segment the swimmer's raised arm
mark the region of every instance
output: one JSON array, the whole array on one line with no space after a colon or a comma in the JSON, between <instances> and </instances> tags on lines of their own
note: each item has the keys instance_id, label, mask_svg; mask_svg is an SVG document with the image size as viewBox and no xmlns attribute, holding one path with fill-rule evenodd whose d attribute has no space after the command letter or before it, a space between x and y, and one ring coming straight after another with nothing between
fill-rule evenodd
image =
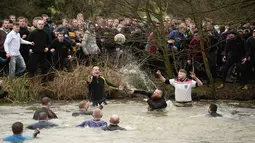
<instances>
[{"instance_id":1,"label":"swimmer's raised arm","mask_svg":"<svg viewBox=\"0 0 255 143\"><path fill-rule=\"evenodd\" d=\"M145 95L149 97L151 97L153 93L152 91L140 90L134 88L130 88L130 91L132 95L133 93L136 94L141 94Z\"/></svg>"},{"instance_id":2,"label":"swimmer's raised arm","mask_svg":"<svg viewBox=\"0 0 255 143\"><path fill-rule=\"evenodd\" d=\"M156 73L160 79L161 81L165 83L166 82L166 78L162 75L160 71L158 70Z\"/></svg>"}]
</instances>

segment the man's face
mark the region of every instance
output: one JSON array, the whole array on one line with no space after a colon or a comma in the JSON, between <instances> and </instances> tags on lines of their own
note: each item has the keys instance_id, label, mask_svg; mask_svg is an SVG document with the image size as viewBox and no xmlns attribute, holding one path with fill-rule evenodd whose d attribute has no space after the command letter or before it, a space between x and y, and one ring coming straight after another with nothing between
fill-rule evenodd
<instances>
[{"instance_id":1,"label":"man's face","mask_svg":"<svg viewBox=\"0 0 255 143\"><path fill-rule=\"evenodd\" d=\"M198 33L196 33L193 35L195 40L200 40L200 37Z\"/></svg>"},{"instance_id":2,"label":"man's face","mask_svg":"<svg viewBox=\"0 0 255 143\"><path fill-rule=\"evenodd\" d=\"M20 26L13 26L13 30L18 33L20 30Z\"/></svg>"},{"instance_id":3,"label":"man's face","mask_svg":"<svg viewBox=\"0 0 255 143\"><path fill-rule=\"evenodd\" d=\"M180 28L179 32L183 34L185 33L186 29L186 27L181 27L183 28Z\"/></svg>"},{"instance_id":4,"label":"man's face","mask_svg":"<svg viewBox=\"0 0 255 143\"><path fill-rule=\"evenodd\" d=\"M95 66L94 68L93 66L92 75L95 76L99 76L100 75L100 71L99 67Z\"/></svg>"},{"instance_id":5,"label":"man's face","mask_svg":"<svg viewBox=\"0 0 255 143\"><path fill-rule=\"evenodd\" d=\"M42 16L44 22L45 24L48 18L47 16L43 16L43 18Z\"/></svg>"},{"instance_id":6,"label":"man's face","mask_svg":"<svg viewBox=\"0 0 255 143\"><path fill-rule=\"evenodd\" d=\"M92 23L89 28L91 30L89 31L94 31L95 29L95 27Z\"/></svg>"},{"instance_id":7,"label":"man's face","mask_svg":"<svg viewBox=\"0 0 255 143\"><path fill-rule=\"evenodd\" d=\"M166 16L165 19L165 21L169 22L170 21L170 17L168 16Z\"/></svg>"},{"instance_id":8,"label":"man's face","mask_svg":"<svg viewBox=\"0 0 255 143\"><path fill-rule=\"evenodd\" d=\"M161 97L161 95L162 91L158 89L156 89L153 94L152 97L153 98L155 99L156 97L157 99Z\"/></svg>"},{"instance_id":9,"label":"man's face","mask_svg":"<svg viewBox=\"0 0 255 143\"><path fill-rule=\"evenodd\" d=\"M74 27L78 27L78 21L77 20L73 20L72 23L73 28Z\"/></svg>"},{"instance_id":10,"label":"man's face","mask_svg":"<svg viewBox=\"0 0 255 143\"><path fill-rule=\"evenodd\" d=\"M10 20L13 20L11 21L16 22L16 17L14 16L10 16Z\"/></svg>"},{"instance_id":11,"label":"man's face","mask_svg":"<svg viewBox=\"0 0 255 143\"><path fill-rule=\"evenodd\" d=\"M64 40L64 35L62 34L58 34L58 38L59 42L63 42Z\"/></svg>"},{"instance_id":12,"label":"man's face","mask_svg":"<svg viewBox=\"0 0 255 143\"><path fill-rule=\"evenodd\" d=\"M5 20L3 23L3 28L8 29L9 27L8 28L9 24L9 21Z\"/></svg>"},{"instance_id":13,"label":"man's face","mask_svg":"<svg viewBox=\"0 0 255 143\"><path fill-rule=\"evenodd\" d=\"M39 22L38 20L37 27L39 29L43 29L44 27L44 23L41 19Z\"/></svg>"},{"instance_id":14,"label":"man's face","mask_svg":"<svg viewBox=\"0 0 255 143\"><path fill-rule=\"evenodd\" d=\"M115 19L113 23L113 26L118 26L119 24L119 20L117 19Z\"/></svg>"},{"instance_id":15,"label":"man's face","mask_svg":"<svg viewBox=\"0 0 255 143\"><path fill-rule=\"evenodd\" d=\"M231 33L229 36L229 38L235 38L235 35Z\"/></svg>"},{"instance_id":16,"label":"man's face","mask_svg":"<svg viewBox=\"0 0 255 143\"><path fill-rule=\"evenodd\" d=\"M20 26L23 27L25 27L26 23L25 24L25 19L19 19L19 21L18 21Z\"/></svg>"},{"instance_id":17,"label":"man's face","mask_svg":"<svg viewBox=\"0 0 255 143\"><path fill-rule=\"evenodd\" d=\"M177 26L177 20L176 19L172 19L171 24L175 26L176 24Z\"/></svg>"},{"instance_id":18,"label":"man's face","mask_svg":"<svg viewBox=\"0 0 255 143\"><path fill-rule=\"evenodd\" d=\"M186 77L186 73L180 72L178 72L178 79L180 80L184 80Z\"/></svg>"},{"instance_id":19,"label":"man's face","mask_svg":"<svg viewBox=\"0 0 255 143\"><path fill-rule=\"evenodd\" d=\"M110 18L107 22L108 26L112 26L113 24L113 20L111 19Z\"/></svg>"},{"instance_id":20,"label":"man's face","mask_svg":"<svg viewBox=\"0 0 255 143\"><path fill-rule=\"evenodd\" d=\"M68 25L68 21L67 20L63 20L62 25L65 27L69 26Z\"/></svg>"}]
</instances>

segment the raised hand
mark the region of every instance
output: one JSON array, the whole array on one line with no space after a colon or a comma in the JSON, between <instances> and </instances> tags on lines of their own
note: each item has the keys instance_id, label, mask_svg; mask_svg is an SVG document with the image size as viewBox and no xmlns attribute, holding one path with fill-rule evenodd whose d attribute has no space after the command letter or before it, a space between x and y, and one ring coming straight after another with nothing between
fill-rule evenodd
<instances>
[{"instance_id":1,"label":"raised hand","mask_svg":"<svg viewBox=\"0 0 255 143\"><path fill-rule=\"evenodd\" d=\"M54 52L55 50L56 49L51 49L50 52Z\"/></svg>"},{"instance_id":2,"label":"raised hand","mask_svg":"<svg viewBox=\"0 0 255 143\"><path fill-rule=\"evenodd\" d=\"M91 75L89 73L87 80L88 83L91 83L92 82Z\"/></svg>"},{"instance_id":3,"label":"raised hand","mask_svg":"<svg viewBox=\"0 0 255 143\"><path fill-rule=\"evenodd\" d=\"M161 76L162 75L160 71L159 70L155 73L159 76Z\"/></svg>"},{"instance_id":4,"label":"raised hand","mask_svg":"<svg viewBox=\"0 0 255 143\"><path fill-rule=\"evenodd\" d=\"M187 62L190 66L191 63L191 60L187 60Z\"/></svg>"},{"instance_id":5,"label":"raised hand","mask_svg":"<svg viewBox=\"0 0 255 143\"><path fill-rule=\"evenodd\" d=\"M196 74L194 72L190 72L190 77L194 78L192 79L196 78Z\"/></svg>"},{"instance_id":6,"label":"raised hand","mask_svg":"<svg viewBox=\"0 0 255 143\"><path fill-rule=\"evenodd\" d=\"M240 64L245 64L247 60L245 57L243 60L242 58L242 63Z\"/></svg>"}]
</instances>

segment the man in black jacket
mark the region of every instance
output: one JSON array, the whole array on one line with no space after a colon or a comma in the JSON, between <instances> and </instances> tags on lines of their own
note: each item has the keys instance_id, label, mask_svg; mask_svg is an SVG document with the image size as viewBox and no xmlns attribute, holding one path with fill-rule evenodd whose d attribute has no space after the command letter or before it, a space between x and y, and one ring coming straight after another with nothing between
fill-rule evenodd
<instances>
[{"instance_id":1,"label":"man in black jacket","mask_svg":"<svg viewBox=\"0 0 255 143\"><path fill-rule=\"evenodd\" d=\"M91 73L93 75L89 75L88 78L87 82L89 90L89 97L93 104L93 106L100 105L101 107L101 103L102 103L106 104L105 100L104 89L105 85L112 89L117 90L123 90L124 87L121 85L118 87L115 86L109 82L103 77L100 74L100 68L98 66L94 66Z\"/></svg>"},{"instance_id":2,"label":"man in black jacket","mask_svg":"<svg viewBox=\"0 0 255 143\"><path fill-rule=\"evenodd\" d=\"M138 89L131 88L130 90L133 95L133 93L138 94L142 94L148 96L149 100L148 98L147 102L149 106L149 110L162 109L167 107L167 104L163 96L162 95L162 91L158 89L157 89L154 91L136 90Z\"/></svg>"},{"instance_id":3,"label":"man in black jacket","mask_svg":"<svg viewBox=\"0 0 255 143\"><path fill-rule=\"evenodd\" d=\"M246 44L247 42L247 46L249 53L248 60L250 60L248 64L248 68L247 71L249 72L248 75L251 75L249 76L254 77L255 73L255 69L254 70L252 74L251 72L253 68L255 68L255 29L253 32L253 35L247 39Z\"/></svg>"},{"instance_id":4,"label":"man in black jacket","mask_svg":"<svg viewBox=\"0 0 255 143\"><path fill-rule=\"evenodd\" d=\"M126 129L122 127L121 128L118 124L120 123L120 119L118 115L112 115L110 118L109 123L110 121L110 125L102 127L102 130L107 131L114 131L119 130L126 131Z\"/></svg>"},{"instance_id":5,"label":"man in black jacket","mask_svg":"<svg viewBox=\"0 0 255 143\"><path fill-rule=\"evenodd\" d=\"M19 17L18 20L18 22L20 26L20 32L19 30L20 35L23 40L27 40L28 36L30 33L28 30L27 26L26 28L25 17ZM27 65L29 58L29 49L28 45L22 44L21 43L20 52L21 54L24 59L24 60Z\"/></svg>"},{"instance_id":6,"label":"man in black jacket","mask_svg":"<svg viewBox=\"0 0 255 143\"><path fill-rule=\"evenodd\" d=\"M30 76L32 77L35 75L36 69L39 62L40 66L41 72L43 76L42 78L42 82L46 82L47 77L46 75L48 71L49 67L47 56L48 48L50 44L50 40L48 35L43 29L44 25L44 21L43 20L39 20L37 24L37 29L31 32L28 38L29 41L33 41L35 44L32 48L31 46L29 52L31 55L30 60L28 64L28 71Z\"/></svg>"},{"instance_id":7,"label":"man in black jacket","mask_svg":"<svg viewBox=\"0 0 255 143\"><path fill-rule=\"evenodd\" d=\"M72 70L71 62L70 60L71 58L71 54L73 51L71 44L64 38L64 33L58 33L57 39L53 40L53 41L50 47L50 50L53 54L53 59L55 67L59 70L63 70L65 66L69 72L70 71Z\"/></svg>"},{"instance_id":8,"label":"man in black jacket","mask_svg":"<svg viewBox=\"0 0 255 143\"><path fill-rule=\"evenodd\" d=\"M248 53L247 46L245 46L245 41L241 36L241 35L234 31L232 31L230 32L230 36L231 38L227 41L226 45L225 56L223 57L223 61L227 63L226 64L224 70L223 79L222 77L223 83L217 88L219 89L224 87L224 84L226 80L229 69L233 64L236 64L239 69L240 69L241 66L246 66L244 65L246 62L248 57ZM240 71L242 78L241 78L244 85L245 86L247 79L245 73L244 75L245 70L242 69L244 69L243 67Z\"/></svg>"},{"instance_id":9,"label":"man in black jacket","mask_svg":"<svg viewBox=\"0 0 255 143\"><path fill-rule=\"evenodd\" d=\"M51 101L51 99L47 97L43 97L45 98L42 98L41 105L42 103L42 108L39 109L35 111L34 116L33 114L33 119L35 120L39 120L39 115L41 112L45 112L47 115L49 120L50 119L54 119L58 118L56 114L50 109Z\"/></svg>"}]
</instances>

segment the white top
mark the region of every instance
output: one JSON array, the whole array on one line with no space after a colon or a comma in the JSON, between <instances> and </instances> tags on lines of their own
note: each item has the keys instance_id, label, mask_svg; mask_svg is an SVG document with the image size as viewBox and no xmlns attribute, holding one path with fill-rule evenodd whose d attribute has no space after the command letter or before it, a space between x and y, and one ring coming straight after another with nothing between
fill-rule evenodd
<instances>
[{"instance_id":1,"label":"white top","mask_svg":"<svg viewBox=\"0 0 255 143\"><path fill-rule=\"evenodd\" d=\"M191 92L192 92L192 88L196 87L196 81L187 79L182 82L182 81L174 79L169 79L170 84L175 87L175 100L178 102L188 102L192 101Z\"/></svg>"},{"instance_id":2,"label":"white top","mask_svg":"<svg viewBox=\"0 0 255 143\"><path fill-rule=\"evenodd\" d=\"M87 30L84 35L82 44L82 48L83 52L87 55L99 54L100 50L96 42L96 35L93 31L93 33Z\"/></svg>"},{"instance_id":3,"label":"white top","mask_svg":"<svg viewBox=\"0 0 255 143\"><path fill-rule=\"evenodd\" d=\"M28 41L24 40L20 37L20 34L12 30L9 34L7 34L4 44L4 48L6 53L9 54L13 55L11 56L16 56L20 55L20 44L28 44L26 45L30 44L31 45L32 43Z\"/></svg>"}]
</instances>

